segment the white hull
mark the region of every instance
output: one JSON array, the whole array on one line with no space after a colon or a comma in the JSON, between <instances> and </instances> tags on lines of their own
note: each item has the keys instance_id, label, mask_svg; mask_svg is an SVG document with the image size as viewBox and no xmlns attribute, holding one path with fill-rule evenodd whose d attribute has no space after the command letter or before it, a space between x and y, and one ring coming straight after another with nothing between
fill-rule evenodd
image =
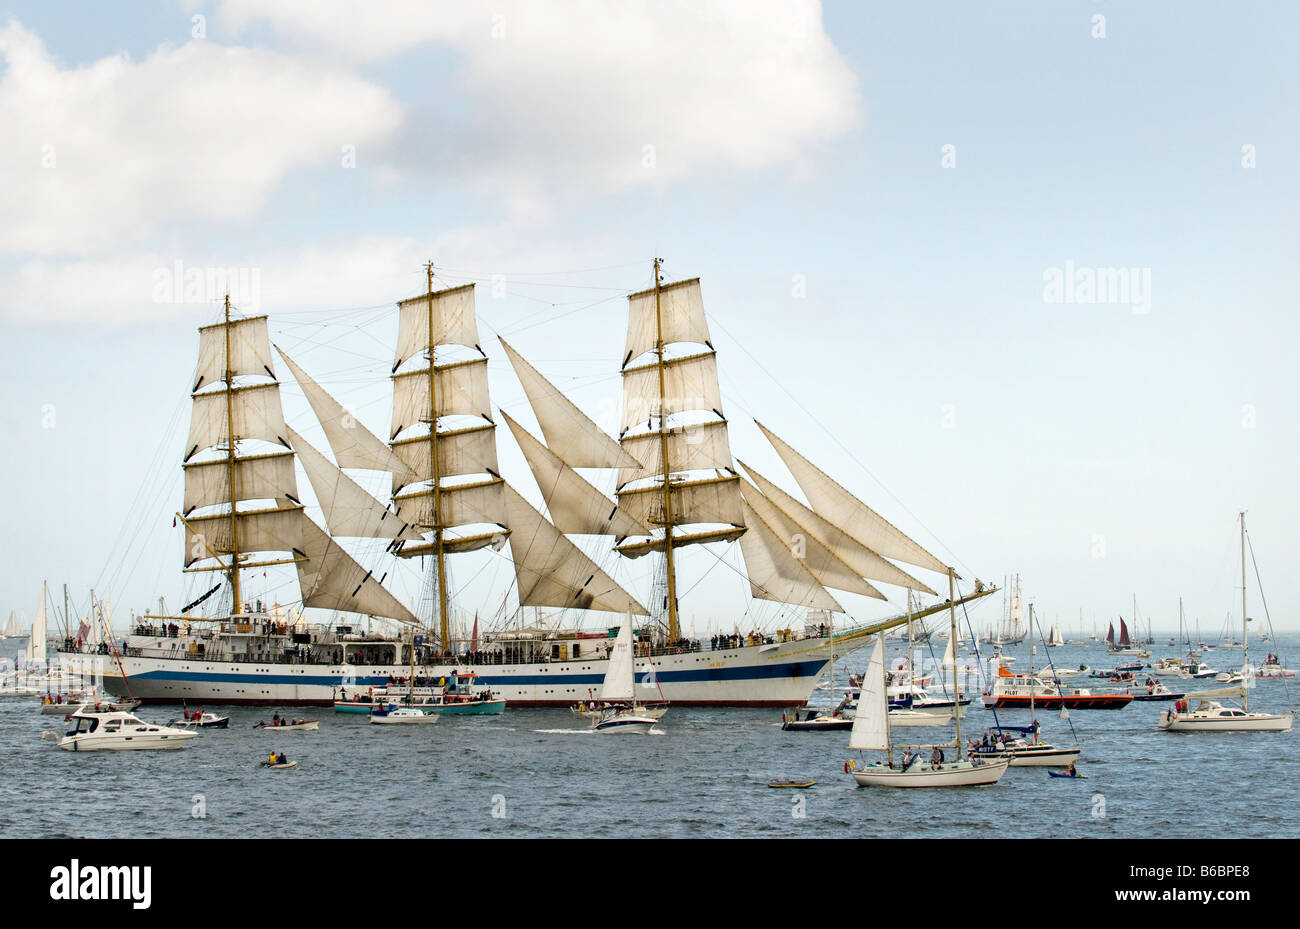
<instances>
[{"instance_id":1,"label":"white hull","mask_svg":"<svg viewBox=\"0 0 1300 929\"><path fill-rule=\"evenodd\" d=\"M351 666L333 665L295 665L174 658L125 656L121 660L131 694L146 703L189 703L195 705L333 706L335 687L365 690L411 674L408 665ZM637 699L646 702L666 702L686 706L791 707L805 704L830 658L825 637L784 643L654 656L653 669L645 658L636 658ZM478 673L478 681L514 707L545 706L570 707L599 694L609 661L596 658L526 664L421 666L416 673L436 679L470 668ZM105 689L114 694L128 693L115 661L109 664L100 656L62 653L59 660L92 676L98 668ZM641 683L657 679L658 685Z\"/></svg>"},{"instance_id":2,"label":"white hull","mask_svg":"<svg viewBox=\"0 0 1300 929\"><path fill-rule=\"evenodd\" d=\"M851 772L859 786L871 786L905 788L910 787L948 787L984 785L997 783L1010 765L1005 761L998 761L987 764L973 765L966 763L944 764L940 770L931 770L928 764L917 762L906 772L883 765L870 765Z\"/></svg>"},{"instance_id":3,"label":"white hull","mask_svg":"<svg viewBox=\"0 0 1300 929\"><path fill-rule=\"evenodd\" d=\"M1251 714L1240 717L1199 717L1194 715L1172 718L1169 710L1163 710L1158 725L1164 731L1189 732L1262 731L1275 732L1291 731L1293 720L1293 715Z\"/></svg>"},{"instance_id":4,"label":"white hull","mask_svg":"<svg viewBox=\"0 0 1300 929\"><path fill-rule=\"evenodd\" d=\"M629 715L599 722L594 727L595 731L605 733L622 733L645 734L650 732L659 720L643 715Z\"/></svg>"}]
</instances>

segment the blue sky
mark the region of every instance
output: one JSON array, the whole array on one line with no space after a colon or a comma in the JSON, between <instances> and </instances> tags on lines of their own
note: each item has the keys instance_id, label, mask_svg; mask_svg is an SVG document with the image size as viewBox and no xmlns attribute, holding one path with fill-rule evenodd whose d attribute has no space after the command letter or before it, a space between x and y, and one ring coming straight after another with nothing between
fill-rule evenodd
<instances>
[{"instance_id":1,"label":"blue sky","mask_svg":"<svg viewBox=\"0 0 1300 929\"><path fill-rule=\"evenodd\" d=\"M796 487L750 421L759 419L968 578L1019 573L1043 616L1090 627L1137 606L1160 629L1175 628L1179 595L1208 632L1239 606L1235 513L1245 507L1275 625L1298 628L1296 448L1300 448L1295 347L1297 161L1295 11L1281 4L1083 3L778 5L781 14L747 5L584 6L543 26L520 6L366 4L367 22L344 0L311 8L236 0L222 4L144 3L113 11L62 4L2 5L0 113L15 134L0 160L10 194L0 195L3 424L13 446L0 466L10 524L0 563L0 608L32 613L40 581L111 590L119 609L188 596L170 515L179 504L180 447L198 326L214 319L216 306L152 304L149 273L172 264L258 267L262 307L280 344L383 431L393 300L419 291L428 257L454 282L505 275L508 297L479 296L483 330L499 332L592 412L616 396L626 292L646 286L656 253L671 278L702 277L736 454L793 491ZM1045 302L1044 273L1067 264L1090 269L1149 269L1150 304ZM694 586L682 613L727 629L748 605L737 575L703 551L682 568ZM489 564L456 569L465 597L489 612L506 576ZM522 394L499 350L488 344L495 401L530 426ZM497 437L507 478L536 500L536 490L508 434ZM306 410L291 382L284 390L291 423ZM615 575L646 595L644 572L627 566ZM845 598L856 619L893 608ZM410 600L419 582L398 570L393 589ZM340 167L340 146L356 145L357 167ZM41 169L42 145L55 145L57 168ZM206 38L191 39L194 14L206 17ZM643 168L643 145L655 145L656 167Z\"/></svg>"}]
</instances>

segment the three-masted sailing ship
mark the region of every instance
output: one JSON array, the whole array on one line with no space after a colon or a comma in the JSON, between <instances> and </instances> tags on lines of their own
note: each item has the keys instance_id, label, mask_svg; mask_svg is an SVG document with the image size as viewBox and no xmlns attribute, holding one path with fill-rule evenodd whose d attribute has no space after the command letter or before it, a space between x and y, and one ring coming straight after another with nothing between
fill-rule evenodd
<instances>
[{"instance_id":1,"label":"three-masted sailing ship","mask_svg":"<svg viewBox=\"0 0 1300 929\"><path fill-rule=\"evenodd\" d=\"M655 260L653 287L629 295L621 425L617 439L603 430L503 339L502 348L523 388L543 438L492 406L472 284L437 288L430 264L424 293L399 301L389 438L378 438L284 351L274 350L303 392L333 455L314 447L285 422L266 316L236 317L227 299L223 320L201 328L191 423L184 456L184 569L221 578L177 615L137 618L122 655L102 664L105 688L150 702L330 705L341 688L363 690L416 674L435 680L472 664L480 682L515 705L571 706L601 686L608 665L609 629L629 614L638 618L638 685L676 705L789 706L804 703L828 661L853 649L873 633L904 623L906 615L835 630L824 623L713 643L692 642L680 624L677 562L696 545L738 543L752 596L796 610L846 612L829 589L884 599L874 582L936 595L901 565L948 575L950 569L769 430L759 425L811 504L807 506L752 468L733 460L699 279L664 284ZM455 640L448 561L487 548L507 550L514 569L513 598L497 614L499 628L469 642ZM333 611L324 623L286 622L282 612L244 597L241 573L292 564L305 609ZM609 558L653 558L652 609L614 580L569 536L606 537ZM496 426L503 419L527 460L545 505L545 515L502 477L497 461ZM429 615L420 618L384 586L386 560L421 558ZM387 501L373 496L348 471L391 475ZM598 490L577 469L617 470L615 499ZM318 523L298 497L296 463L306 475L324 517ZM520 617L527 606L561 611L557 624L525 626ZM369 540L370 558L353 554L338 540ZM362 634L374 618L395 623L392 634ZM601 614L596 633L581 631L587 613ZM62 657L86 670L89 657L71 651ZM911 614L913 620L949 607L939 603ZM968 601L993 592L977 583Z\"/></svg>"}]
</instances>

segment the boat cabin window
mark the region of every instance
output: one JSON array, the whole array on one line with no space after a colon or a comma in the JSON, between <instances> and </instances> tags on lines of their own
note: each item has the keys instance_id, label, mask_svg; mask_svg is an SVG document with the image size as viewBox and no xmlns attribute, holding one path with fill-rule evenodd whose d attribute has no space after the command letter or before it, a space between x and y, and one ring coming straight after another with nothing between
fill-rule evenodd
<instances>
[{"instance_id":1,"label":"boat cabin window","mask_svg":"<svg viewBox=\"0 0 1300 929\"><path fill-rule=\"evenodd\" d=\"M119 720L111 720L105 723L104 732L109 733L116 732L121 728L122 722Z\"/></svg>"},{"instance_id":2,"label":"boat cabin window","mask_svg":"<svg viewBox=\"0 0 1300 929\"><path fill-rule=\"evenodd\" d=\"M98 728L99 719L77 718L74 733L93 732Z\"/></svg>"}]
</instances>

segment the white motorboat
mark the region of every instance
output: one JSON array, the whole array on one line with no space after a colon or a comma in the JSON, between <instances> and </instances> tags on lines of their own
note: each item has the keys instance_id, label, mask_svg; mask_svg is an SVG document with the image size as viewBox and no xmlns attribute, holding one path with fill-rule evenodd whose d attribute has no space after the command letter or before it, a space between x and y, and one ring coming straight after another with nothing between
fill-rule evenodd
<instances>
[{"instance_id":1,"label":"white motorboat","mask_svg":"<svg viewBox=\"0 0 1300 929\"><path fill-rule=\"evenodd\" d=\"M387 706L375 708L369 716L369 722L373 724L431 724L439 721L439 714L432 712L427 712L416 707L404 707L391 704Z\"/></svg>"},{"instance_id":2,"label":"white motorboat","mask_svg":"<svg viewBox=\"0 0 1300 929\"><path fill-rule=\"evenodd\" d=\"M80 711L72 715L74 726L58 743L59 748L71 751L178 749L198 734L193 732L144 722L128 712L97 713Z\"/></svg>"},{"instance_id":3,"label":"white motorboat","mask_svg":"<svg viewBox=\"0 0 1300 929\"><path fill-rule=\"evenodd\" d=\"M1168 731L1268 731L1273 732L1290 731L1293 721L1293 714L1278 714L1252 713L1247 710L1227 707L1214 700L1203 700L1196 708L1190 711L1162 710L1158 724L1160 729Z\"/></svg>"}]
</instances>

